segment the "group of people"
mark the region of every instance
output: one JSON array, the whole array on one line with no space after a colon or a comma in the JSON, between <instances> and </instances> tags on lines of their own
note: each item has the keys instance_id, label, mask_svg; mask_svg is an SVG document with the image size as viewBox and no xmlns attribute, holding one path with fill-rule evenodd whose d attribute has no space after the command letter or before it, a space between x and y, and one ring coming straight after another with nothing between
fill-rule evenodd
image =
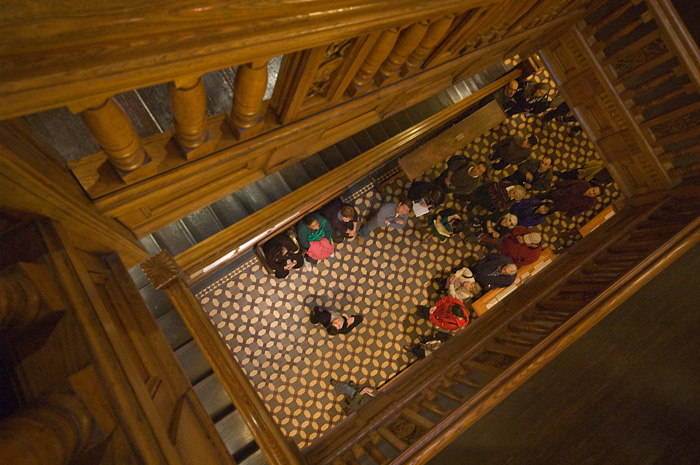
<instances>
[{"instance_id":1,"label":"group of people","mask_svg":"<svg viewBox=\"0 0 700 465\"><path fill-rule=\"evenodd\" d=\"M380 228L405 229L412 211L420 218L420 224L414 231L425 240L445 240L460 233L463 241L474 240L494 250L470 266L461 266L439 280L442 297L432 306L419 307L417 314L435 325L436 332L405 348L420 357L424 356L447 338L443 335L467 326L470 318L470 301L489 289L508 287L515 281L519 267L535 262L542 251L542 234L536 230L555 212L571 218L594 208L604 183L612 180L605 177L602 163L593 161L583 166L563 172L554 172L555 159L550 155L535 157L531 151L540 143L535 135L520 136L512 133L493 144L491 153L487 160L471 159L464 155L455 155L447 160L446 169L433 180L414 181L402 200L384 203L364 220L354 207L338 198L302 219L293 230L286 231L263 244L266 262L277 278L284 278L294 269L305 268L310 271L316 262L329 258L335 253L335 244L355 238L360 246ZM525 87L513 80L497 98L509 115L525 112L547 116L547 85L537 84ZM310 322L323 326L329 335L347 334L363 322L363 315L344 316L340 312L315 306L311 311ZM375 395L376 391L368 386L358 387L334 381L337 390L349 396L347 402L351 410L363 403L362 398ZM450 194L462 208L440 208ZM514 165L515 172L496 181L496 173Z\"/></svg>"}]
</instances>

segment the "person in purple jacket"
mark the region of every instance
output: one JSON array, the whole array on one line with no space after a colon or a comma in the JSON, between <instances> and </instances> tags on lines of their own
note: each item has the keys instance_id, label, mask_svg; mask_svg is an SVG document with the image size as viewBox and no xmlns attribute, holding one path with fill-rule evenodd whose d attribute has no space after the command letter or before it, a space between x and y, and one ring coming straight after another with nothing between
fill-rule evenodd
<instances>
[{"instance_id":1,"label":"person in purple jacket","mask_svg":"<svg viewBox=\"0 0 700 465\"><path fill-rule=\"evenodd\" d=\"M510 213L514 214L518 219L518 224L527 227L533 227L542 224L554 211L551 201L542 200L535 198L526 198L515 204L510 209Z\"/></svg>"}]
</instances>

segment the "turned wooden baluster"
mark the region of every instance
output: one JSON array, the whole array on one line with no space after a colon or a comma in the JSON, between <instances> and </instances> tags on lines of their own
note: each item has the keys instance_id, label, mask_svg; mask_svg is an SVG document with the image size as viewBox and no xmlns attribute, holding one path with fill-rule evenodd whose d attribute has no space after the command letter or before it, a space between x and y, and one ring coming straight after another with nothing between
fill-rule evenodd
<instances>
[{"instance_id":1,"label":"turned wooden baluster","mask_svg":"<svg viewBox=\"0 0 700 465\"><path fill-rule=\"evenodd\" d=\"M72 395L55 393L48 396L36 406L22 411L0 422L0 463L16 465L41 465L50 464L57 465L68 464L83 451L88 443L94 427L93 417L80 399Z\"/></svg>"},{"instance_id":2,"label":"turned wooden baluster","mask_svg":"<svg viewBox=\"0 0 700 465\"><path fill-rule=\"evenodd\" d=\"M38 288L22 266L16 265L3 271L0 275L0 333L9 332L25 329L42 317L46 313L42 309L42 297Z\"/></svg>"},{"instance_id":3,"label":"turned wooden baluster","mask_svg":"<svg viewBox=\"0 0 700 465\"><path fill-rule=\"evenodd\" d=\"M114 167L119 171L122 176L142 166L146 160L146 153L141 144L138 136L125 112L111 97L100 104L89 108L81 112L81 117Z\"/></svg>"},{"instance_id":4,"label":"turned wooden baluster","mask_svg":"<svg viewBox=\"0 0 700 465\"><path fill-rule=\"evenodd\" d=\"M395 76L410 54L417 48L424 36L428 27L428 21L420 21L403 30L400 34L395 46L389 55L379 68L379 72L375 76L375 82L379 85L385 84L387 80Z\"/></svg>"},{"instance_id":5,"label":"turned wooden baluster","mask_svg":"<svg viewBox=\"0 0 700 465\"><path fill-rule=\"evenodd\" d=\"M200 147L206 142L209 136L206 126L206 92L200 76L177 79L169 83L168 87L175 123L175 138L183 150L187 154Z\"/></svg>"},{"instance_id":6,"label":"turned wooden baluster","mask_svg":"<svg viewBox=\"0 0 700 465\"><path fill-rule=\"evenodd\" d=\"M267 86L268 70L268 61L261 60L242 65L237 68L234 89L233 105L228 120L229 124L237 137L240 141L247 140L261 133L264 125L263 110L263 100Z\"/></svg>"},{"instance_id":7,"label":"turned wooden baluster","mask_svg":"<svg viewBox=\"0 0 700 465\"><path fill-rule=\"evenodd\" d=\"M456 13L443 17L431 22L420 43L411 54L407 58L400 75L404 76L411 72L412 70L421 66L428 55L433 49L444 37L456 16Z\"/></svg>"},{"instance_id":8,"label":"turned wooden baluster","mask_svg":"<svg viewBox=\"0 0 700 465\"><path fill-rule=\"evenodd\" d=\"M399 36L399 28L397 27L385 31L384 30L371 51L367 56L361 66L348 89L348 93L352 96L357 95L361 89L371 81L381 65L391 52Z\"/></svg>"}]
</instances>

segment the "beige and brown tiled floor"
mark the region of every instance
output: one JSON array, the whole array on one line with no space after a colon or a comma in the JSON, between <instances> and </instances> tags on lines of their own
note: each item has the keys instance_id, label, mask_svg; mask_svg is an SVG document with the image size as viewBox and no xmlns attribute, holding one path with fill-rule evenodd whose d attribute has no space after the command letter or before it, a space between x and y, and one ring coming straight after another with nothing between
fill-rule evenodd
<instances>
[{"instance_id":1,"label":"beige and brown tiled floor","mask_svg":"<svg viewBox=\"0 0 700 465\"><path fill-rule=\"evenodd\" d=\"M428 323L415 317L415 306L431 303L436 297L436 286L430 280L461 264L472 264L492 250L454 236L443 243L421 241L413 230L417 220L412 215L406 230L381 230L361 247L355 241L338 244L335 256L317 265L313 271L294 270L287 279L277 279L269 275L254 261L236 270L198 294L198 298L283 431L302 448L343 419L337 396L327 380L332 377L380 386L415 360L404 352L401 346L432 330ZM559 123L540 125L536 117L515 116L465 147L462 153L477 159L485 159L490 152L489 146L507 134L518 133L525 136L532 131L542 142L534 151L535 157L547 152L555 157L555 170L562 171L581 165L587 158L596 157L592 144L583 134L568 138L568 128ZM580 227L619 195L614 186L605 190L595 210L571 220L556 214L540 227L545 244L559 252L568 242L559 235L563 230ZM349 315L360 312L365 318L364 323L349 334L329 337L321 327L310 323L309 310L314 304L339 310ZM362 215L405 192L407 180L403 178L392 183L380 194L370 187L350 197ZM498 180L514 171L514 166L496 174ZM439 165L425 178L433 179L444 167ZM446 206L454 206L450 195Z\"/></svg>"}]
</instances>

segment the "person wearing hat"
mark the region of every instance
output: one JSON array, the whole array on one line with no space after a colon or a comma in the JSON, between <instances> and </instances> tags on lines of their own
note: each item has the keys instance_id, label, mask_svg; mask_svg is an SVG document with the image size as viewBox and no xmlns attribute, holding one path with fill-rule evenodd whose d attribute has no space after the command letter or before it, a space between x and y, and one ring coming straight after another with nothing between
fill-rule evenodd
<instances>
[{"instance_id":1,"label":"person wearing hat","mask_svg":"<svg viewBox=\"0 0 700 465\"><path fill-rule=\"evenodd\" d=\"M490 244L496 244L516 227L518 223L518 217L510 213L503 215L496 213L490 216L476 216L472 222L472 226L475 230L475 234L479 242Z\"/></svg>"},{"instance_id":2,"label":"person wearing hat","mask_svg":"<svg viewBox=\"0 0 700 465\"><path fill-rule=\"evenodd\" d=\"M526 139L516 134L505 137L492 146L493 152L490 158L492 162L492 168L496 170L501 170L511 164L516 165L528 159L531 153L531 149L538 144L538 140L536 136L530 134Z\"/></svg>"},{"instance_id":3,"label":"person wearing hat","mask_svg":"<svg viewBox=\"0 0 700 465\"><path fill-rule=\"evenodd\" d=\"M518 185L513 185L511 181L504 180L497 182L492 182L481 185L471 196L471 201L475 204L484 208L489 211L496 212L509 209L512 205L521 200L526 196L526 191L525 187Z\"/></svg>"},{"instance_id":4,"label":"person wearing hat","mask_svg":"<svg viewBox=\"0 0 700 465\"><path fill-rule=\"evenodd\" d=\"M538 259L541 253L541 234L525 227L517 227L508 235L504 238L499 247L499 253L510 258L516 266L520 267L534 262Z\"/></svg>"},{"instance_id":5,"label":"person wearing hat","mask_svg":"<svg viewBox=\"0 0 700 465\"><path fill-rule=\"evenodd\" d=\"M480 285L474 279L472 271L467 267L463 267L446 279L445 284L449 296L465 302L471 299L480 293L481 289Z\"/></svg>"}]
</instances>

